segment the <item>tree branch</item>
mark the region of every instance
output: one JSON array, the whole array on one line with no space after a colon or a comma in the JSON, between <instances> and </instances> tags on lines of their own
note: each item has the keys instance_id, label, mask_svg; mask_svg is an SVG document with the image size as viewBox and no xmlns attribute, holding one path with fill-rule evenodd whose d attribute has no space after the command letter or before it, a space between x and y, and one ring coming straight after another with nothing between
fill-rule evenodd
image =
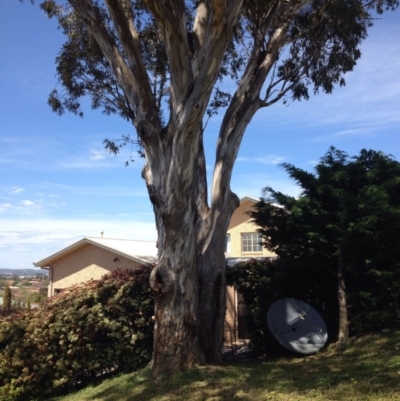
<instances>
[{"instance_id":1,"label":"tree branch","mask_svg":"<svg viewBox=\"0 0 400 401\"><path fill-rule=\"evenodd\" d=\"M237 90L224 116L219 135L217 149L216 159L212 183L211 210L213 213L220 208L219 203L226 202L231 198L231 193L229 185L233 168L244 133L251 119L260 108L265 106L264 102L260 100L260 93L266 78L275 63L279 57L279 51L285 38L286 33L289 25L285 23L281 27L277 28L270 38L267 49L263 52L256 44L253 48L252 54ZM261 40L258 37L255 42ZM224 195L226 199L222 199ZM214 219L218 219L217 215Z\"/></svg>"},{"instance_id":2,"label":"tree branch","mask_svg":"<svg viewBox=\"0 0 400 401\"><path fill-rule=\"evenodd\" d=\"M279 6L279 1L276 1L271 8L263 22L258 31L253 33L253 44L251 53L249 57L247 66L243 74L238 87L236 93L239 98L243 95L248 88L250 81L253 77L256 70L260 67L260 63L265 57L269 53L266 47L270 47L268 45L264 44L267 33L271 28L271 25L275 17L280 9Z\"/></svg>"},{"instance_id":3,"label":"tree branch","mask_svg":"<svg viewBox=\"0 0 400 401\"><path fill-rule=\"evenodd\" d=\"M228 1L216 0L210 0L210 11L211 9L210 21L208 25L207 40L203 46L205 50L201 50L204 54L197 77L195 78L193 88L185 103L183 112L180 116L180 126L194 127L201 122L208 104L219 70L226 49L233 35L233 31L241 6L242 0L232 0ZM189 136L193 130L189 129L188 134Z\"/></svg>"},{"instance_id":4,"label":"tree branch","mask_svg":"<svg viewBox=\"0 0 400 401\"><path fill-rule=\"evenodd\" d=\"M216 0L210 0L211 12L211 20L209 24L207 46L204 55L204 61L201 66L198 77L196 80L198 86L200 85L206 87L209 94L211 94L212 87L215 82L226 48L232 37L234 25L236 24L242 1L243 0L232 0L228 1Z\"/></svg>"},{"instance_id":5,"label":"tree branch","mask_svg":"<svg viewBox=\"0 0 400 401\"><path fill-rule=\"evenodd\" d=\"M225 114L221 128L219 138L219 143L217 148L216 165L225 160L226 168L232 169L245 129L257 110L266 105L260 99L260 92L268 74L279 57L279 51L284 40L288 25L283 23L282 27L276 29L275 33L272 35L265 52L260 51L259 46L254 47L252 54L237 90ZM218 182L220 178L214 177L213 181Z\"/></svg>"},{"instance_id":6,"label":"tree branch","mask_svg":"<svg viewBox=\"0 0 400 401\"><path fill-rule=\"evenodd\" d=\"M183 105L188 95L188 91L192 88L193 77L191 65L191 51L188 42L188 36L186 24L185 5L183 0L167 0L163 1L153 0L143 0L155 18L163 33L169 63L171 80L170 85L172 115L179 115L182 111Z\"/></svg>"},{"instance_id":7,"label":"tree branch","mask_svg":"<svg viewBox=\"0 0 400 401\"><path fill-rule=\"evenodd\" d=\"M210 2L207 0L202 0L204 1L199 1L193 27L193 36L194 34L193 46L194 54L192 60L192 67L193 75L196 77L198 73L204 54L206 47L208 30L210 15L211 15Z\"/></svg>"},{"instance_id":8,"label":"tree branch","mask_svg":"<svg viewBox=\"0 0 400 401\"><path fill-rule=\"evenodd\" d=\"M135 76L127 65L112 37L108 31L102 19L98 9L90 0L69 0L70 4L74 7L75 11L84 19L91 33L95 39L109 63L116 78L123 90L136 116L134 124L138 130L138 134L145 144L154 133L159 133L161 126L160 120L154 104L150 86L148 81L147 85L139 80L143 78L143 72L138 69L133 70L139 76ZM118 18L122 18L124 27L121 28L124 35L129 34L125 31L129 25L124 17L115 12L118 14ZM128 39L124 37L125 42ZM136 60L138 59L138 55L136 55Z\"/></svg>"},{"instance_id":9,"label":"tree branch","mask_svg":"<svg viewBox=\"0 0 400 401\"><path fill-rule=\"evenodd\" d=\"M146 92L151 93L151 87L149 78L142 58L138 33L133 24L133 14L131 8L130 1L124 0L106 0L106 2L110 16L113 21L120 41L128 61L128 64L136 81L139 81Z\"/></svg>"}]
</instances>

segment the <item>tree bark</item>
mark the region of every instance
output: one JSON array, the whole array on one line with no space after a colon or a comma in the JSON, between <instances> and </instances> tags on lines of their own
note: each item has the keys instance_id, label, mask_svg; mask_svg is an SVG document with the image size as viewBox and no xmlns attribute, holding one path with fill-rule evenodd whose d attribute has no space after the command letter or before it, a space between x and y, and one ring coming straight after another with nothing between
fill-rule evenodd
<instances>
[{"instance_id":1,"label":"tree bark","mask_svg":"<svg viewBox=\"0 0 400 401\"><path fill-rule=\"evenodd\" d=\"M219 250L213 246L207 254L214 252L214 262L210 264L207 255L183 261L181 253L190 252L190 246L185 246L175 253L179 260L175 259L173 249L167 246L163 253L166 258L169 253L168 264L173 258L177 262L173 270L168 266L160 262L151 274L151 287L157 291L155 297L155 326L153 356L151 364L154 375L169 374L181 369L194 367L199 364L221 362L222 356L223 331L225 314L225 296L226 286L223 247ZM183 234L181 239L187 242ZM217 263L218 258L223 263Z\"/></svg>"},{"instance_id":2,"label":"tree bark","mask_svg":"<svg viewBox=\"0 0 400 401\"><path fill-rule=\"evenodd\" d=\"M201 162L192 164L193 172L185 176L193 178L185 180L181 179L170 180L165 188L163 199L153 197L158 232L159 262L151 273L150 284L155 294L155 326L153 355L151 366L154 375L168 374L200 364L222 362L222 350L226 292L224 242L231 215L239 203L238 197L232 193L212 208L207 207L204 175L206 166ZM151 175L147 168L144 176ZM179 196L185 192L188 196ZM201 157L192 160L200 161Z\"/></svg>"},{"instance_id":3,"label":"tree bark","mask_svg":"<svg viewBox=\"0 0 400 401\"><path fill-rule=\"evenodd\" d=\"M342 259L340 254L338 265L338 293L339 315L339 324L338 341L339 345L343 345L348 341L349 337L349 322L348 318L347 297L344 276Z\"/></svg>"}]
</instances>

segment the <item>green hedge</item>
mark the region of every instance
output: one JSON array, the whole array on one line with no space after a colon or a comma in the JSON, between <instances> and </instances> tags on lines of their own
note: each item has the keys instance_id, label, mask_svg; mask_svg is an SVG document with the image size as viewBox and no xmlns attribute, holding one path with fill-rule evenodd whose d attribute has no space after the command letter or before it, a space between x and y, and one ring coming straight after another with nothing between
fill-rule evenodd
<instances>
[{"instance_id":1,"label":"green hedge","mask_svg":"<svg viewBox=\"0 0 400 401\"><path fill-rule=\"evenodd\" d=\"M336 337L338 311L336 294L335 281L321 269L310 276L305 275L305 270L309 273L310 269L295 268L284 263L280 259L270 260L258 260L252 259L227 268L227 282L231 285L235 284L236 288L242 295L250 314L249 322L251 335L251 345L253 352L257 355L268 355L277 351L283 351L283 348L279 345L270 332L267 322L267 311L273 302L281 298L293 297L304 301L312 305L323 317L327 325L330 339Z\"/></svg>"},{"instance_id":2,"label":"green hedge","mask_svg":"<svg viewBox=\"0 0 400 401\"><path fill-rule=\"evenodd\" d=\"M0 399L14 401L26 400L32 397L39 399L68 392L98 380L106 375L135 370L145 365L151 358L153 339L153 322L152 317L154 313L153 297L148 283L151 267L142 266L134 270L118 270L98 280L68 290L62 294L45 302L39 310L32 310L4 317L0 324Z\"/></svg>"},{"instance_id":3,"label":"green hedge","mask_svg":"<svg viewBox=\"0 0 400 401\"><path fill-rule=\"evenodd\" d=\"M254 352L259 355L269 354L276 349L281 349L269 330L266 317L268 309L273 302L281 298L296 298L308 303L318 311L327 325L329 342L336 341L337 337L339 314L337 294L337 278L321 264L317 266L304 258L290 262L281 258L273 260L249 260L227 268L227 282L231 285L235 283L237 290L241 293L250 313L250 319L251 345ZM348 292L348 298L351 335L382 330L384 328L398 328L400 323L399 314L400 292L396 300L389 292L376 303L371 302L366 295L362 299L363 293Z\"/></svg>"}]
</instances>

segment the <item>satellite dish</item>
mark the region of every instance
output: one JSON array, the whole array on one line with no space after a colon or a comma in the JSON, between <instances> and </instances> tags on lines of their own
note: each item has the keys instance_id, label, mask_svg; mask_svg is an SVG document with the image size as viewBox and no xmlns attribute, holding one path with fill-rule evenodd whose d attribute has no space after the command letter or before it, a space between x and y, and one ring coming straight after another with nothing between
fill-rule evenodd
<instances>
[{"instance_id":1,"label":"satellite dish","mask_svg":"<svg viewBox=\"0 0 400 401\"><path fill-rule=\"evenodd\" d=\"M285 298L274 302L270 307L267 314L267 321L269 329L279 343L289 350L303 354L310 354L319 351L325 344L328 338L326 325L323 319L317 311L310 305L302 301L292 298Z\"/></svg>"}]
</instances>

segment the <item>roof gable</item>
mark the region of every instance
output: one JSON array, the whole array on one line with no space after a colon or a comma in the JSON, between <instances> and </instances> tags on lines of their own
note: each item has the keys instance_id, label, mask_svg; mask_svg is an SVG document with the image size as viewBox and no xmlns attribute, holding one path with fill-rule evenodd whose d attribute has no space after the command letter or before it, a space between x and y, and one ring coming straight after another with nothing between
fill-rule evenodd
<instances>
[{"instance_id":1,"label":"roof gable","mask_svg":"<svg viewBox=\"0 0 400 401\"><path fill-rule=\"evenodd\" d=\"M130 240L107 238L86 237L59 251L33 264L37 267L48 267L57 260L69 254L78 250L88 243L110 251L119 255L127 258L141 264L149 264L157 262L157 255L158 251L155 242Z\"/></svg>"},{"instance_id":2,"label":"roof gable","mask_svg":"<svg viewBox=\"0 0 400 401\"><path fill-rule=\"evenodd\" d=\"M241 224L250 220L251 218L248 214L248 212L252 210L254 206L254 204L258 202L260 200L255 198L249 197L246 196L241 199L240 200L240 204L238 208L233 212L228 229L229 230Z\"/></svg>"}]
</instances>

